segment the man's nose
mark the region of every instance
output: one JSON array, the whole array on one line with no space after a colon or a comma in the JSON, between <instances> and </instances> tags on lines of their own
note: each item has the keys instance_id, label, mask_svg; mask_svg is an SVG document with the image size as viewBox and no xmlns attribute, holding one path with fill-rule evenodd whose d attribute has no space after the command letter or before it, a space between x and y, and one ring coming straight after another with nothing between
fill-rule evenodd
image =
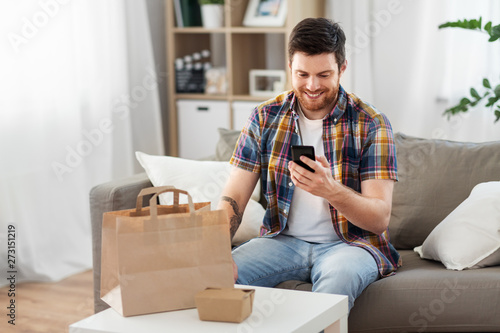
<instances>
[{"instance_id":1,"label":"man's nose","mask_svg":"<svg viewBox=\"0 0 500 333\"><path fill-rule=\"evenodd\" d=\"M310 76L307 81L306 87L308 90L313 92L318 90L320 88L319 79L315 76Z\"/></svg>"}]
</instances>

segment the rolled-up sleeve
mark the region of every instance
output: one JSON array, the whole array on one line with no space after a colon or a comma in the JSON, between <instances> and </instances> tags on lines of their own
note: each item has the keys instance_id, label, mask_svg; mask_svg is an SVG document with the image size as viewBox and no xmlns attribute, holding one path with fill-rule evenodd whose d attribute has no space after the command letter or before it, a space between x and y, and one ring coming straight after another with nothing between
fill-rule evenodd
<instances>
[{"instance_id":1,"label":"rolled-up sleeve","mask_svg":"<svg viewBox=\"0 0 500 333\"><path fill-rule=\"evenodd\" d=\"M389 121L385 115L380 113L370 122L361 158L359 171L361 180L374 179L389 179L398 180L397 171L397 167L396 150L392 128Z\"/></svg>"},{"instance_id":2,"label":"rolled-up sleeve","mask_svg":"<svg viewBox=\"0 0 500 333\"><path fill-rule=\"evenodd\" d=\"M261 153L261 126L259 114L259 109L256 107L250 116L241 132L231 159L230 164L248 171L259 173L261 172L261 163L260 159Z\"/></svg>"}]
</instances>

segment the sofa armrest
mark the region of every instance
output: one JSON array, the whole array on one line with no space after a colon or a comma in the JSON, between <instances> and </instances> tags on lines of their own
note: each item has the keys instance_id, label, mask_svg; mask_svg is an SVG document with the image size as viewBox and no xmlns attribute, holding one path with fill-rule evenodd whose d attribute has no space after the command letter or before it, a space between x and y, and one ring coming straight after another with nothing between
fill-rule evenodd
<instances>
[{"instance_id":1,"label":"sofa armrest","mask_svg":"<svg viewBox=\"0 0 500 333\"><path fill-rule=\"evenodd\" d=\"M98 185L91 189L89 197L92 232L93 271L94 289L94 309L95 313L99 312L109 307L107 304L100 299L101 251L101 234L103 213L110 211L114 211L135 208L137 196L141 189L153 186L145 173L141 173L122 179L112 181ZM150 200L147 196L144 200Z\"/></svg>"}]
</instances>

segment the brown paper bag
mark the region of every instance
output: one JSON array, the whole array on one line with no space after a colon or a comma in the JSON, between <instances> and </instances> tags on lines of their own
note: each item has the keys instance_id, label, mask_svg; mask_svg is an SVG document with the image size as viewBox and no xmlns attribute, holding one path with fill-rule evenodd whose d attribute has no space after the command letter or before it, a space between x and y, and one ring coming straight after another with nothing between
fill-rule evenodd
<instances>
[{"instance_id":1,"label":"brown paper bag","mask_svg":"<svg viewBox=\"0 0 500 333\"><path fill-rule=\"evenodd\" d=\"M136 209L108 212L103 214L101 273L101 298L123 316L128 316L190 308L195 307L195 294L209 287L222 288L233 288L233 276L229 227L226 212L220 210L210 211L210 202L193 204L191 196L187 192L170 187L146 188L138 196ZM174 192L174 205L156 205L157 196L165 192ZM142 208L143 196L154 193L149 207ZM179 204L179 194L185 194L188 198L188 204Z\"/></svg>"}]
</instances>

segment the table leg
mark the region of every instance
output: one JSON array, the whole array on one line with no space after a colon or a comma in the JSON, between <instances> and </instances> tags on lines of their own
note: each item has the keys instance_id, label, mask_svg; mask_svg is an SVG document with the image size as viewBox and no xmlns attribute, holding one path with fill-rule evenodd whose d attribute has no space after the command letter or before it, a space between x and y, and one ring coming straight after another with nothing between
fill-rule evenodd
<instances>
[{"instance_id":1,"label":"table leg","mask_svg":"<svg viewBox=\"0 0 500 333\"><path fill-rule=\"evenodd\" d=\"M347 327L348 319L347 315L345 316L344 316L334 323L326 328L325 328L324 332L327 333L346 333L348 332Z\"/></svg>"}]
</instances>

